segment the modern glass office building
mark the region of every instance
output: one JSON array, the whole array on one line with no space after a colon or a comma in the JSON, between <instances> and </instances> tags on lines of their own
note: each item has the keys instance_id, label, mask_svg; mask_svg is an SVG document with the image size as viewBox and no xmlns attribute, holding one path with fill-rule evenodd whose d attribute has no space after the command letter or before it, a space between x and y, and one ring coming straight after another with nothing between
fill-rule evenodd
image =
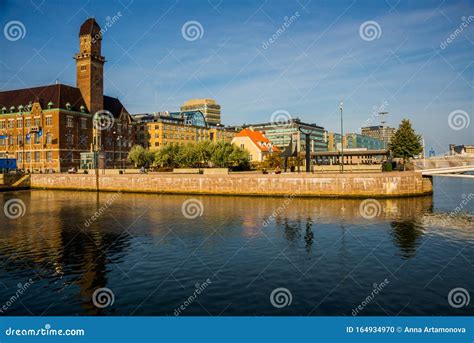
<instances>
[{"instance_id":1,"label":"modern glass office building","mask_svg":"<svg viewBox=\"0 0 474 343\"><path fill-rule=\"evenodd\" d=\"M344 147L352 149L361 149L365 148L368 150L379 150L384 149L385 145L384 146L384 141L371 137L355 133L350 133L345 136Z\"/></svg>"},{"instance_id":2,"label":"modern glass office building","mask_svg":"<svg viewBox=\"0 0 474 343\"><path fill-rule=\"evenodd\" d=\"M324 128L315 124L304 123L297 119L293 119L284 122L276 122L256 124L243 125L242 128L249 128L258 131L264 132L265 136L276 146L283 151L290 143L292 141L298 152L305 152L305 132L310 134L310 152L323 151L327 151L327 139Z\"/></svg>"}]
</instances>

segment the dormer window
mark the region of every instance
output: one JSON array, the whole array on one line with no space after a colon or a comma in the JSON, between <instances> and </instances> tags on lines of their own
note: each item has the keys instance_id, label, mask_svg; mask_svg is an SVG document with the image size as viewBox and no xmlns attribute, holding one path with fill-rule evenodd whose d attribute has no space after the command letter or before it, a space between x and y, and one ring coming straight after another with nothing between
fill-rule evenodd
<instances>
[{"instance_id":1,"label":"dormer window","mask_svg":"<svg viewBox=\"0 0 474 343\"><path fill-rule=\"evenodd\" d=\"M80 107L80 111L83 113L87 112L86 111L86 109L84 105L81 105Z\"/></svg>"},{"instance_id":2,"label":"dormer window","mask_svg":"<svg viewBox=\"0 0 474 343\"><path fill-rule=\"evenodd\" d=\"M10 112L13 113L15 112L15 106L11 106L10 108Z\"/></svg>"},{"instance_id":3,"label":"dormer window","mask_svg":"<svg viewBox=\"0 0 474 343\"><path fill-rule=\"evenodd\" d=\"M48 109L52 109L54 104L51 100L49 103L48 101L47 107Z\"/></svg>"},{"instance_id":4,"label":"dormer window","mask_svg":"<svg viewBox=\"0 0 474 343\"><path fill-rule=\"evenodd\" d=\"M19 105L18 108L19 111L22 112L24 108L23 105Z\"/></svg>"},{"instance_id":5,"label":"dormer window","mask_svg":"<svg viewBox=\"0 0 474 343\"><path fill-rule=\"evenodd\" d=\"M8 109L4 106L4 108L3 106L1 110L2 114L5 114L7 110Z\"/></svg>"},{"instance_id":6,"label":"dormer window","mask_svg":"<svg viewBox=\"0 0 474 343\"><path fill-rule=\"evenodd\" d=\"M71 110L71 105L68 101L66 104L67 105L65 105L67 110Z\"/></svg>"}]
</instances>

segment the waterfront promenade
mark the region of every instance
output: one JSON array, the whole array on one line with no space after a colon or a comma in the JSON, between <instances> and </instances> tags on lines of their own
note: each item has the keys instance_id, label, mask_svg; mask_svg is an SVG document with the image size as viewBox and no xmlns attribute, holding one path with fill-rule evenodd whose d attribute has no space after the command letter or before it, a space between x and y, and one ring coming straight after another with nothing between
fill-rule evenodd
<instances>
[{"instance_id":1,"label":"waterfront promenade","mask_svg":"<svg viewBox=\"0 0 474 343\"><path fill-rule=\"evenodd\" d=\"M268 174L233 173L226 175L202 175L162 173L107 175L99 175L98 182L95 174L31 174L31 188L50 189L101 191L113 191L147 193L192 194L236 195L313 197L349 197L353 198L380 197L399 197L432 194L432 181L430 177L423 177L420 173L410 172L389 172L385 173L337 174Z\"/></svg>"}]
</instances>

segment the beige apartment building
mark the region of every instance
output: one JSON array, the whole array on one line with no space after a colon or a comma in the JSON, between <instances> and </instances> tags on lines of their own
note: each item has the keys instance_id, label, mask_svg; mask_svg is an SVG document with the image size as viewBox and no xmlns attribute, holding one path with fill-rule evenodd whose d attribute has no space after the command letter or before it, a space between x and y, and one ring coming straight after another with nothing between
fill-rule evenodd
<instances>
[{"instance_id":1,"label":"beige apartment building","mask_svg":"<svg viewBox=\"0 0 474 343\"><path fill-rule=\"evenodd\" d=\"M241 148L247 150L249 153L251 162L262 162L266 159L268 155L274 152L279 153L280 151L277 147L273 145L271 141L260 131L254 131L250 129L244 129L237 133L232 140L232 144L236 145Z\"/></svg>"},{"instance_id":2,"label":"beige apartment building","mask_svg":"<svg viewBox=\"0 0 474 343\"><path fill-rule=\"evenodd\" d=\"M221 124L221 106L217 104L215 100L207 98L203 99L191 99L185 102L179 109L184 112L187 111L199 111L203 113L206 122L210 125L216 125Z\"/></svg>"}]
</instances>

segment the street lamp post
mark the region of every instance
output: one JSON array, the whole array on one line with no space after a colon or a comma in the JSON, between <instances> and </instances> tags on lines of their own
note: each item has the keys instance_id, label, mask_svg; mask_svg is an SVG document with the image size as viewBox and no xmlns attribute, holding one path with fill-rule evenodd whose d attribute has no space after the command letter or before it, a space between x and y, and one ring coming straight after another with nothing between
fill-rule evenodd
<instances>
[{"instance_id":1,"label":"street lamp post","mask_svg":"<svg viewBox=\"0 0 474 343\"><path fill-rule=\"evenodd\" d=\"M341 162L340 160L341 166L341 173L345 172L344 171L344 140L343 121L343 102L340 103L341 125Z\"/></svg>"},{"instance_id":2,"label":"street lamp post","mask_svg":"<svg viewBox=\"0 0 474 343\"><path fill-rule=\"evenodd\" d=\"M117 141L119 145L119 158L120 168L122 171L123 167L122 152L122 143L121 139L124 137L122 135L118 135L120 136L117 136Z\"/></svg>"},{"instance_id":3,"label":"street lamp post","mask_svg":"<svg viewBox=\"0 0 474 343\"><path fill-rule=\"evenodd\" d=\"M113 137L112 141L113 145L113 169L115 169L115 141L116 131L113 131Z\"/></svg>"},{"instance_id":4,"label":"street lamp post","mask_svg":"<svg viewBox=\"0 0 474 343\"><path fill-rule=\"evenodd\" d=\"M312 132L312 130L303 128L301 126L297 129L299 129L299 131L305 135L305 157L306 171L308 174L311 170L310 168L311 166L310 145L310 136Z\"/></svg>"}]
</instances>

